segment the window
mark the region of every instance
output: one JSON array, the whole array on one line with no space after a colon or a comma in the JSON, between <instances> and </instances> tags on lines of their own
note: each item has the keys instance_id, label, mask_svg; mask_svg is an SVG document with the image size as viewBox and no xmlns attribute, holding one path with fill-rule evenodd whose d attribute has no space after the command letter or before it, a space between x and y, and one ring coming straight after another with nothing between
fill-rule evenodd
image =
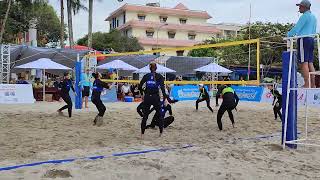
<instances>
[{"instance_id":1,"label":"window","mask_svg":"<svg viewBox=\"0 0 320 180\"><path fill-rule=\"evenodd\" d=\"M191 40L195 40L196 36L196 34L194 33L189 33L188 35L188 39Z\"/></svg>"},{"instance_id":2,"label":"window","mask_svg":"<svg viewBox=\"0 0 320 180\"><path fill-rule=\"evenodd\" d=\"M185 18L180 18L180 24L186 24L187 23L187 19Z\"/></svg>"},{"instance_id":3,"label":"window","mask_svg":"<svg viewBox=\"0 0 320 180\"><path fill-rule=\"evenodd\" d=\"M112 21L112 28L116 28L116 18L113 18Z\"/></svg>"},{"instance_id":4,"label":"window","mask_svg":"<svg viewBox=\"0 0 320 180\"><path fill-rule=\"evenodd\" d=\"M110 23L110 31L112 28L112 23Z\"/></svg>"},{"instance_id":5,"label":"window","mask_svg":"<svg viewBox=\"0 0 320 180\"><path fill-rule=\"evenodd\" d=\"M176 34L176 32L169 31L168 34L168 38L170 39L174 39Z\"/></svg>"},{"instance_id":6,"label":"window","mask_svg":"<svg viewBox=\"0 0 320 180\"><path fill-rule=\"evenodd\" d=\"M127 23L126 22L126 12L124 12L123 17L123 24Z\"/></svg>"},{"instance_id":7,"label":"window","mask_svg":"<svg viewBox=\"0 0 320 180\"><path fill-rule=\"evenodd\" d=\"M116 20L116 27L119 27L119 20Z\"/></svg>"},{"instance_id":8,"label":"window","mask_svg":"<svg viewBox=\"0 0 320 180\"><path fill-rule=\"evenodd\" d=\"M180 51L176 51L178 57L179 56L184 56L184 50Z\"/></svg>"},{"instance_id":9,"label":"window","mask_svg":"<svg viewBox=\"0 0 320 180\"><path fill-rule=\"evenodd\" d=\"M146 36L149 38L153 38L154 32L154 30L146 30Z\"/></svg>"},{"instance_id":10,"label":"window","mask_svg":"<svg viewBox=\"0 0 320 180\"><path fill-rule=\"evenodd\" d=\"M160 16L160 22L163 23L167 22L168 17L164 16Z\"/></svg>"},{"instance_id":11,"label":"window","mask_svg":"<svg viewBox=\"0 0 320 180\"><path fill-rule=\"evenodd\" d=\"M145 21L146 15L138 14L138 19L141 21Z\"/></svg>"}]
</instances>

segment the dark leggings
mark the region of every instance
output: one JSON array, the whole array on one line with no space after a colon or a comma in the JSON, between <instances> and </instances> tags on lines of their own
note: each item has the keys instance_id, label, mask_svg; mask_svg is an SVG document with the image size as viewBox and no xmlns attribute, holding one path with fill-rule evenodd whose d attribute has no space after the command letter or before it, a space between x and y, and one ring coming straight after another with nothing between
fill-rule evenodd
<instances>
[{"instance_id":1,"label":"dark leggings","mask_svg":"<svg viewBox=\"0 0 320 180\"><path fill-rule=\"evenodd\" d=\"M213 110L210 106L210 99L198 99L196 102L196 110L198 110L198 104L201 102L206 101L208 109L212 112L213 112Z\"/></svg>"},{"instance_id":2,"label":"dark leggings","mask_svg":"<svg viewBox=\"0 0 320 180\"><path fill-rule=\"evenodd\" d=\"M163 119L163 128L167 128L168 126L174 122L174 118L173 116L169 116ZM146 126L149 127L154 128L155 126L159 126L159 122L158 120L159 118L155 115L150 125Z\"/></svg>"},{"instance_id":3,"label":"dark leggings","mask_svg":"<svg viewBox=\"0 0 320 180\"><path fill-rule=\"evenodd\" d=\"M138 105L137 110L138 114L142 117L143 117L143 102L142 102Z\"/></svg>"},{"instance_id":4,"label":"dark leggings","mask_svg":"<svg viewBox=\"0 0 320 180\"><path fill-rule=\"evenodd\" d=\"M72 106L72 101L69 95L61 95L61 98L68 104L59 109L59 111L64 111L62 110L68 109L68 114L70 118L72 115L72 108L73 104Z\"/></svg>"},{"instance_id":5,"label":"dark leggings","mask_svg":"<svg viewBox=\"0 0 320 180\"><path fill-rule=\"evenodd\" d=\"M279 104L278 108L275 104L273 108L275 119L277 119L277 115L279 115L279 116L282 121L282 117L281 110L282 106L279 102ZM277 101L276 105L278 103Z\"/></svg>"},{"instance_id":6,"label":"dark leggings","mask_svg":"<svg viewBox=\"0 0 320 180\"><path fill-rule=\"evenodd\" d=\"M106 110L106 108L104 104L103 103L100 98L92 98L92 103L95 105L99 112L98 116L103 117Z\"/></svg>"},{"instance_id":7,"label":"dark leggings","mask_svg":"<svg viewBox=\"0 0 320 180\"><path fill-rule=\"evenodd\" d=\"M156 114L160 114L160 110L161 106L160 98L158 94L150 95L146 94L144 97L143 106L143 118L141 124L141 134L143 134L145 133L146 125L148 118L151 105L152 106L153 106L156 112ZM163 118L160 117L159 120L159 128L161 134L163 131Z\"/></svg>"},{"instance_id":8,"label":"dark leggings","mask_svg":"<svg viewBox=\"0 0 320 180\"><path fill-rule=\"evenodd\" d=\"M216 106L218 106L219 102L218 104L219 97L220 99L220 95L221 94L217 93L215 99L216 97Z\"/></svg>"},{"instance_id":9,"label":"dark leggings","mask_svg":"<svg viewBox=\"0 0 320 180\"><path fill-rule=\"evenodd\" d=\"M235 104L228 104L222 103L218 111L217 118L217 123L220 130L222 130L222 119L223 115L225 112L226 111L227 111L232 124L234 124L234 119L232 111L235 107Z\"/></svg>"}]
</instances>

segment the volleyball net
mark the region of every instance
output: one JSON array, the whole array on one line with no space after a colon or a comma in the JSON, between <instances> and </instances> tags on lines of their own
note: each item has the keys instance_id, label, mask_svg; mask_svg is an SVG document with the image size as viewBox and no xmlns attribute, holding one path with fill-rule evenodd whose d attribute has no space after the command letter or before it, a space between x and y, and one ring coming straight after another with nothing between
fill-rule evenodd
<instances>
[{"instance_id":1,"label":"volleyball net","mask_svg":"<svg viewBox=\"0 0 320 180\"><path fill-rule=\"evenodd\" d=\"M122 83L137 84L142 77L142 76L148 72L142 70L142 68L147 66L152 61L166 68L158 68L157 72L162 74L166 79L165 83L181 85L194 84L216 85L223 84L246 85L260 85L260 39L253 39L251 40L234 41L226 42L222 42L211 44L204 44L187 47L171 48L157 48L153 50L149 50L134 52L130 52L107 54L88 55L87 58L97 58L105 57L105 60L99 62L97 66L117 60L120 60L135 67L140 70L135 71L131 71L112 69L96 69L103 74L103 81L113 83ZM230 73L226 71L230 69ZM228 81L224 80L228 77Z\"/></svg>"}]
</instances>

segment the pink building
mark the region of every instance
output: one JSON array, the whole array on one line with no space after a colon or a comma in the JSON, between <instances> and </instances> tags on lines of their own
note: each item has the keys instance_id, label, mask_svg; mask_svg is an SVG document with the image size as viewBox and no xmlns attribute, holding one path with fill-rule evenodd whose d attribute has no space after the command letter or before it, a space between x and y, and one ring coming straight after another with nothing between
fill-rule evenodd
<instances>
[{"instance_id":1,"label":"pink building","mask_svg":"<svg viewBox=\"0 0 320 180\"><path fill-rule=\"evenodd\" d=\"M134 5L126 4L121 7L110 14L110 16L105 20L108 21L110 26L110 30L117 29L125 35L129 36L136 37L145 50L149 50L161 48L184 47L195 45L213 37L221 37L223 31L215 26L206 22L212 17L205 11L200 11L190 10L184 5L180 3L175 8L166 8L162 7L157 3L151 3L146 5ZM165 55L175 55L180 56L188 54L182 50L177 52L166 52Z\"/></svg>"}]
</instances>

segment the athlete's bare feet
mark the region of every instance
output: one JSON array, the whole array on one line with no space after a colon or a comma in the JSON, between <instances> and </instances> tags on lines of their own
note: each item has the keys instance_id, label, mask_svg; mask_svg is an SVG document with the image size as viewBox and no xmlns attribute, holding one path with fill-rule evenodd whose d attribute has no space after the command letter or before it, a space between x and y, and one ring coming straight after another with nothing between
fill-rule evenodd
<instances>
[{"instance_id":1,"label":"athlete's bare feet","mask_svg":"<svg viewBox=\"0 0 320 180\"><path fill-rule=\"evenodd\" d=\"M62 111L58 110L57 111L57 112L60 116L63 115Z\"/></svg>"}]
</instances>

